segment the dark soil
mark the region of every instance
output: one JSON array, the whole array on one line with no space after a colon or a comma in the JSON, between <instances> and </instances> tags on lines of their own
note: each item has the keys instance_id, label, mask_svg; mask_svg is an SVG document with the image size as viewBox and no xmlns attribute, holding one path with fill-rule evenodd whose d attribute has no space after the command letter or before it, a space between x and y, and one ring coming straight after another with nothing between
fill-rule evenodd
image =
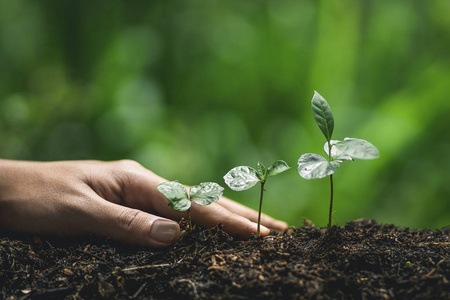
<instances>
[{"instance_id":1,"label":"dark soil","mask_svg":"<svg viewBox=\"0 0 450 300\"><path fill-rule=\"evenodd\" d=\"M305 226L274 234L265 238L254 238L248 241L235 241L218 227L206 230L185 231L179 242L169 249L159 250L131 246L93 237L81 240L58 240L39 237L4 235L0 237L0 299L7 299L450 299L450 227L439 230L414 230L381 224L368 220L358 220L341 227L332 227L329 231L313 226Z\"/></svg>"}]
</instances>

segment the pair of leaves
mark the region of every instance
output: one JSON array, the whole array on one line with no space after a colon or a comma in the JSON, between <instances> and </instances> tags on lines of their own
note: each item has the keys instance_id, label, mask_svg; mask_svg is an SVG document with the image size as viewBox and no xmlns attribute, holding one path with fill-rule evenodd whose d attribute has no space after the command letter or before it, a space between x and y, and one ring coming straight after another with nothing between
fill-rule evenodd
<instances>
[{"instance_id":1,"label":"pair of leaves","mask_svg":"<svg viewBox=\"0 0 450 300\"><path fill-rule=\"evenodd\" d=\"M316 179L325 177L333 174L343 161L349 160L360 159L365 160L379 158L379 152L375 146L365 140L352 138L345 138L344 141L331 140L330 142L326 142L323 149L330 158L330 161L320 155L311 153L303 154L298 161L298 171L301 176L306 179ZM331 147L331 154L328 152Z\"/></svg>"},{"instance_id":2,"label":"pair of leaves","mask_svg":"<svg viewBox=\"0 0 450 300\"><path fill-rule=\"evenodd\" d=\"M370 143L362 139L346 138L343 141L331 140L332 135L334 128L334 118L330 107L326 100L315 90L311 103L312 107L312 112L317 124L327 140L324 146L324 150L329 158L329 160L317 154L310 153L304 154L298 159L298 171L301 176L306 179L311 179L322 178L333 174L343 161L358 159L371 159L378 158L379 154L377 148Z\"/></svg>"},{"instance_id":3,"label":"pair of leaves","mask_svg":"<svg viewBox=\"0 0 450 300\"><path fill-rule=\"evenodd\" d=\"M157 188L158 191L165 195L168 200L171 207L175 210L183 212L189 210L191 206L191 200L200 205L208 205L220 199L225 189L216 183L212 182L207 182L191 187L189 192L190 198L185 187L177 181L169 182L161 183Z\"/></svg>"},{"instance_id":4,"label":"pair of leaves","mask_svg":"<svg viewBox=\"0 0 450 300\"><path fill-rule=\"evenodd\" d=\"M242 191L251 188L259 182L264 183L267 179L271 177L279 174L289 169L290 168L285 161L279 160L275 162L269 167L267 169L262 163L258 162L256 169L246 166L239 166L232 169L224 176L224 181L232 190L237 191Z\"/></svg>"}]
</instances>

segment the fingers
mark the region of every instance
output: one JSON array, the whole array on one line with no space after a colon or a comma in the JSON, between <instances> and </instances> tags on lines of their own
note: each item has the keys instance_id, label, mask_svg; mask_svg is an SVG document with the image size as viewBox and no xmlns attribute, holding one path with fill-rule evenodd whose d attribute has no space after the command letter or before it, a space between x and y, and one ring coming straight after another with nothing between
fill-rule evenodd
<instances>
[{"instance_id":1,"label":"fingers","mask_svg":"<svg viewBox=\"0 0 450 300\"><path fill-rule=\"evenodd\" d=\"M109 201L163 216L175 220L179 220L183 217L187 217L187 213L181 213L174 210L168 205L168 202L164 195L158 192L156 188L160 183L167 181L133 161L123 160L111 163L114 181L118 183L115 194L120 193L121 196L107 195L104 188L93 188L101 196ZM207 206L200 206L194 203L192 204L191 215L193 223L197 224L203 227L211 227L221 223L224 230L233 236L246 239L250 237L251 233L257 233L257 223L258 213L254 210L244 206L224 197L217 202ZM276 220L266 215L262 215L260 234L264 236L270 233L269 228L277 230L285 230L288 224ZM116 186L110 182L108 186Z\"/></svg>"},{"instance_id":2,"label":"fingers","mask_svg":"<svg viewBox=\"0 0 450 300\"><path fill-rule=\"evenodd\" d=\"M252 233L257 234L257 224L242 216L232 212L217 203L213 203L207 206L201 206L193 203L191 207L191 215L194 223L206 228L215 226L221 223L223 226L223 230L235 237L242 239L249 239ZM269 235L270 230L261 224L260 233L263 236Z\"/></svg>"},{"instance_id":3,"label":"fingers","mask_svg":"<svg viewBox=\"0 0 450 300\"><path fill-rule=\"evenodd\" d=\"M119 241L152 247L164 247L174 243L179 238L180 229L177 223L168 219L179 220L188 214L174 211L169 205L165 196L158 192L156 187L165 180L135 162L128 160L108 163L92 161L43 163L13 162L4 167L9 170L1 173L9 175L2 177L2 189L0 207L0 226L6 229L24 232L69 235L76 235L91 232L98 235L110 237ZM191 214L193 222L203 227L210 227L222 223L225 231L234 236L245 239L257 231L257 212L225 198L206 207L192 203ZM284 229L277 221L264 215L261 223L275 229ZM268 235L269 229L265 226L261 226L261 235Z\"/></svg>"},{"instance_id":4,"label":"fingers","mask_svg":"<svg viewBox=\"0 0 450 300\"><path fill-rule=\"evenodd\" d=\"M177 222L150 214L137 209L126 207L105 201L101 202L102 212L92 228L92 232L95 234L108 237L118 241L149 247L166 247L174 243L178 240L180 233L180 228Z\"/></svg>"},{"instance_id":5,"label":"fingers","mask_svg":"<svg viewBox=\"0 0 450 300\"><path fill-rule=\"evenodd\" d=\"M257 222L258 216L258 212L250 208L229 199L225 197L223 197L216 203L234 213L242 216L254 222ZM285 230L288 228L288 224L282 221L276 220L265 214L261 214L261 224L271 229L276 230Z\"/></svg>"}]
</instances>

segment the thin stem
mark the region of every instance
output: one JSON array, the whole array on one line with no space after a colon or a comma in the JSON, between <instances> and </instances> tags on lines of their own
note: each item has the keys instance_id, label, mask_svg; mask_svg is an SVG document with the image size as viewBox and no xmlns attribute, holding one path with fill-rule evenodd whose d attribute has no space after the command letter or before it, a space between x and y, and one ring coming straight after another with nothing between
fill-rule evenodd
<instances>
[{"instance_id":1,"label":"thin stem","mask_svg":"<svg viewBox=\"0 0 450 300\"><path fill-rule=\"evenodd\" d=\"M332 222L332 218L333 194L333 178L331 173L330 178L330 194L331 192L330 201L329 216L329 220L327 228L330 229L331 227ZM328 158L330 162L334 159L332 159L331 150L332 146L330 140L328 140Z\"/></svg>"},{"instance_id":2,"label":"thin stem","mask_svg":"<svg viewBox=\"0 0 450 300\"><path fill-rule=\"evenodd\" d=\"M260 198L259 211L258 215L257 230L257 237L261 236L260 235L260 229L261 217L262 205L263 197L264 187L265 181L261 181L261 189Z\"/></svg>"},{"instance_id":3,"label":"thin stem","mask_svg":"<svg viewBox=\"0 0 450 300\"><path fill-rule=\"evenodd\" d=\"M330 201L329 216L328 229L332 228L331 227L332 219L332 215L333 199L333 178L331 174L330 177L330 186L331 194Z\"/></svg>"},{"instance_id":4,"label":"thin stem","mask_svg":"<svg viewBox=\"0 0 450 300\"><path fill-rule=\"evenodd\" d=\"M328 150L329 161L332 161L331 150L332 147L331 142L332 141L328 140L328 146L329 152Z\"/></svg>"}]
</instances>

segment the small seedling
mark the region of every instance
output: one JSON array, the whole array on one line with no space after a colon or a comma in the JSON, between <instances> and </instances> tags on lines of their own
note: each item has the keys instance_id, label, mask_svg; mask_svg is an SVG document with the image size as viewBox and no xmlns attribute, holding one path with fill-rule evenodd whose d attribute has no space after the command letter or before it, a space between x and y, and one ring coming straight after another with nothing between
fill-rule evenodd
<instances>
[{"instance_id":1,"label":"small seedling","mask_svg":"<svg viewBox=\"0 0 450 300\"><path fill-rule=\"evenodd\" d=\"M312 112L316 122L324 135L327 141L324 146L324 150L328 157L327 159L318 154L308 153L301 156L298 161L298 171L301 177L308 179L314 179L323 178L329 175L331 192L328 228L331 227L333 199L333 174L343 161L352 161L355 159L374 159L379 157L379 153L376 147L365 140L352 138L346 138L342 141L334 140L331 139L334 127L334 118L330 107L326 100L321 95L315 91L312 101Z\"/></svg>"},{"instance_id":2,"label":"small seedling","mask_svg":"<svg viewBox=\"0 0 450 300\"><path fill-rule=\"evenodd\" d=\"M191 187L188 195L186 188L177 181L173 181L169 182L165 182L158 185L157 190L166 196L169 202L169 204L174 210L182 212L188 211L189 228L192 230L192 224L190 212L190 208L193 200L196 204L203 205L208 205L220 199L225 189L218 184L213 182L207 182Z\"/></svg>"},{"instance_id":3,"label":"small seedling","mask_svg":"<svg viewBox=\"0 0 450 300\"><path fill-rule=\"evenodd\" d=\"M256 169L246 166L239 166L232 169L224 176L225 183L234 191L241 191L246 190L254 186L259 182L261 183L261 188L259 209L257 227L257 236L260 237L260 230L261 216L264 186L268 178L272 177L285 171L290 168L287 163L281 160L277 160L279 161L274 162L270 167L266 169L262 163L258 162Z\"/></svg>"}]
</instances>

